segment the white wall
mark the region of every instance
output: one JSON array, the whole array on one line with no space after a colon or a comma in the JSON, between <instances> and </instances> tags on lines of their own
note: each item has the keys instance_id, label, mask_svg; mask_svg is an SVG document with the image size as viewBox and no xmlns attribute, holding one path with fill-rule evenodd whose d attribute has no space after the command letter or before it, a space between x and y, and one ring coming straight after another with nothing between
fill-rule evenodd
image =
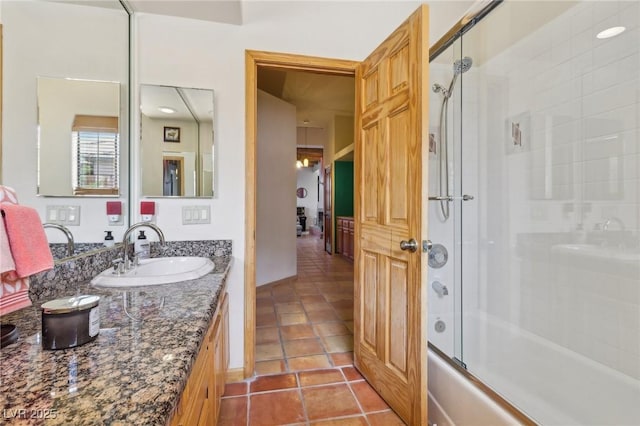
<instances>
[{"instance_id":1,"label":"white wall","mask_svg":"<svg viewBox=\"0 0 640 426\"><path fill-rule=\"evenodd\" d=\"M296 239L296 212L295 208L296 156L296 107L263 91L258 91L257 104L257 172L256 257L256 282L258 286L294 276L297 270Z\"/></svg>"},{"instance_id":2,"label":"white wall","mask_svg":"<svg viewBox=\"0 0 640 426\"><path fill-rule=\"evenodd\" d=\"M128 20L125 12L109 9L39 1L2 1L3 37L3 94L2 183L16 190L21 204L36 208L44 222L46 205L76 205L81 207L81 224L70 228L77 242L98 242L103 240L105 229L113 230L116 239L122 236L125 227L108 225L104 198L49 198L36 196L37 178L37 105L36 82L38 76L110 81L120 82L120 99L127 99L128 84L127 35ZM121 164L128 165L128 120L124 119L120 121L122 151ZM119 199L125 202L125 214L129 182L124 166L121 178L121 195ZM66 238L60 233L51 233L51 242L63 242ZM127 117L128 105L124 102L120 103L120 117Z\"/></svg>"},{"instance_id":3,"label":"white wall","mask_svg":"<svg viewBox=\"0 0 640 426\"><path fill-rule=\"evenodd\" d=\"M243 3L244 25L236 26L161 16L139 14L135 24L136 44L133 55L136 59L134 84L158 84L215 89L215 121L217 196L212 200L198 200L203 204L210 204L212 211L212 225L181 226L179 218L181 205L193 204L193 200L157 200L160 207L157 222L169 239L188 239L227 238L232 240L235 260L228 282L231 312L231 351L230 368L237 368L243 364L244 269L245 111L244 85L245 49L261 50L357 60L362 60L419 6L420 2L258 2ZM430 38L434 40L443 35L471 3L442 1L432 3ZM139 199L139 188L134 188L134 199Z\"/></svg>"}]
</instances>

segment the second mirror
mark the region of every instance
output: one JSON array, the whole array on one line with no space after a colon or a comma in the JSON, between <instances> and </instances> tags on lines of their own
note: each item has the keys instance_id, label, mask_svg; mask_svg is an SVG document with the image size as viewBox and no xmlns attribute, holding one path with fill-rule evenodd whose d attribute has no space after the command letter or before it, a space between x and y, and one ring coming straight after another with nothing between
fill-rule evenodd
<instances>
[{"instance_id":1,"label":"second mirror","mask_svg":"<svg viewBox=\"0 0 640 426\"><path fill-rule=\"evenodd\" d=\"M141 85L140 104L141 121L140 144L140 162L142 181L142 195L149 197L173 196L178 197L212 197L214 193L214 150L213 127L213 90L151 85Z\"/></svg>"}]
</instances>

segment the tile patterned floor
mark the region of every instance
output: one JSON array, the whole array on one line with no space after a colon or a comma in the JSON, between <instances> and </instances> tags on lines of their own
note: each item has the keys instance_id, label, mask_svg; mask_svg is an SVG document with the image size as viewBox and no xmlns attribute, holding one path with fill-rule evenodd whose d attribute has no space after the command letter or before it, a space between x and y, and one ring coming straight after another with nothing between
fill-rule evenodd
<instances>
[{"instance_id":1,"label":"tile patterned floor","mask_svg":"<svg viewBox=\"0 0 640 426\"><path fill-rule=\"evenodd\" d=\"M256 303L257 326L256 335L256 378L243 382L227 384L222 402L219 424L223 426L236 425L351 425L390 426L403 424L353 366L353 264L338 255L330 255L323 251L323 241L313 235L297 238L297 251L298 277L295 281L258 287Z\"/></svg>"}]
</instances>

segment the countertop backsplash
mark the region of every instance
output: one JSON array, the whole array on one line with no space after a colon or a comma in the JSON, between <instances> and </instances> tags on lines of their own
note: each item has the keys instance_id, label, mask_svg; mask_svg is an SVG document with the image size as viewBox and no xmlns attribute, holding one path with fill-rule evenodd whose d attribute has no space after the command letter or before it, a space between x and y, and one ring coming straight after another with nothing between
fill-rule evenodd
<instances>
[{"instance_id":1,"label":"countertop backsplash","mask_svg":"<svg viewBox=\"0 0 640 426\"><path fill-rule=\"evenodd\" d=\"M85 253L73 257L56 263L54 269L30 276L30 285L29 294L32 301L35 302L52 299L58 292L77 289L80 283L85 282L104 270L112 266L112 261L122 256L122 248L118 245L113 247ZM201 240L199 241L167 241L164 246L157 242L151 243L151 257L199 256L204 257L230 257L232 253L232 240ZM130 244L130 250L133 250L133 244Z\"/></svg>"}]
</instances>

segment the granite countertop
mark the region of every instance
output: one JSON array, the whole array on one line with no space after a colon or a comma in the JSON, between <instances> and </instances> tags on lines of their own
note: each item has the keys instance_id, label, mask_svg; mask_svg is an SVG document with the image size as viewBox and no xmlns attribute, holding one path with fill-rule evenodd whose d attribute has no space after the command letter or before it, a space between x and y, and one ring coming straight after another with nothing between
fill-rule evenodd
<instances>
[{"instance_id":1,"label":"granite countertop","mask_svg":"<svg viewBox=\"0 0 640 426\"><path fill-rule=\"evenodd\" d=\"M231 261L231 257L212 257L216 267L212 272L198 279L157 286L138 288L128 292L129 305L128 312L135 317L142 317L142 321L133 321L123 310L123 289L97 289L89 286L88 281L79 285L79 294L100 295L100 332L96 340L76 348L55 351L43 350L40 342L41 320L39 303L0 318L2 323L12 323L18 325L20 336L19 341L0 350L0 424L95 425L167 425L183 390L222 291ZM75 295L68 290L57 295L61 297Z\"/></svg>"}]
</instances>

